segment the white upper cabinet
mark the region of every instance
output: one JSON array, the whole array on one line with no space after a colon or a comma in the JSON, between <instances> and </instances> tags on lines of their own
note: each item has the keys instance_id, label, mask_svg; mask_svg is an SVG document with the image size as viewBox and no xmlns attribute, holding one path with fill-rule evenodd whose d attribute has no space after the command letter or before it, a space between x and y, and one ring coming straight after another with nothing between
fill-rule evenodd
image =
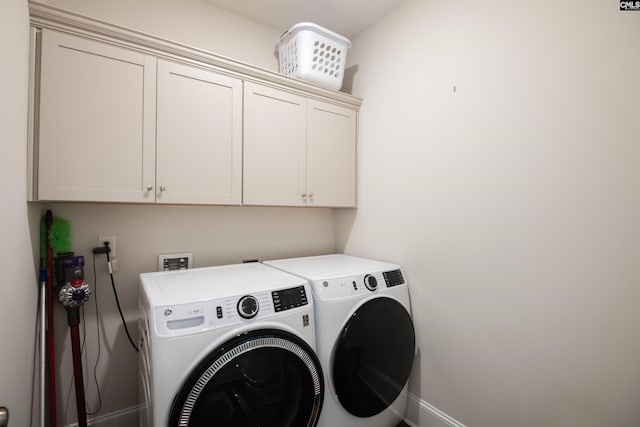
<instances>
[{"instance_id":1,"label":"white upper cabinet","mask_svg":"<svg viewBox=\"0 0 640 427\"><path fill-rule=\"evenodd\" d=\"M263 205L300 206L304 204L304 198L306 194L306 101L304 97L245 81L244 94L244 117L245 123L243 172L244 176L244 189L243 200L244 204Z\"/></svg>"},{"instance_id":2,"label":"white upper cabinet","mask_svg":"<svg viewBox=\"0 0 640 427\"><path fill-rule=\"evenodd\" d=\"M155 85L156 59L141 53L45 29L42 34L39 125L37 157L39 161L37 196L42 200L154 202L153 194L144 190L147 183L154 182L155 168Z\"/></svg>"},{"instance_id":3,"label":"white upper cabinet","mask_svg":"<svg viewBox=\"0 0 640 427\"><path fill-rule=\"evenodd\" d=\"M194 204L241 204L242 122L242 81L207 69L175 63L107 44L44 29L42 36L40 84L40 110L38 152L38 199L45 200L171 203Z\"/></svg>"},{"instance_id":4,"label":"white upper cabinet","mask_svg":"<svg viewBox=\"0 0 640 427\"><path fill-rule=\"evenodd\" d=\"M307 105L307 183L308 203L313 206L354 207L356 203L356 111L315 100L308 100Z\"/></svg>"},{"instance_id":5,"label":"white upper cabinet","mask_svg":"<svg viewBox=\"0 0 640 427\"><path fill-rule=\"evenodd\" d=\"M32 50L30 119L33 123L28 152L32 170L30 198L35 200L138 203L354 207L356 203L356 165L357 115L361 100L344 93L333 91L227 58L62 11L36 2L30 5L33 39Z\"/></svg>"},{"instance_id":6,"label":"white upper cabinet","mask_svg":"<svg viewBox=\"0 0 640 427\"><path fill-rule=\"evenodd\" d=\"M204 69L166 61L158 59L157 112L157 130L156 197L157 203L212 204L241 204L242 156L242 81Z\"/></svg>"},{"instance_id":7,"label":"white upper cabinet","mask_svg":"<svg viewBox=\"0 0 640 427\"><path fill-rule=\"evenodd\" d=\"M259 205L355 207L356 161L356 111L266 86L245 82L244 107L245 134L244 139L244 191L243 200L244 204Z\"/></svg>"}]
</instances>

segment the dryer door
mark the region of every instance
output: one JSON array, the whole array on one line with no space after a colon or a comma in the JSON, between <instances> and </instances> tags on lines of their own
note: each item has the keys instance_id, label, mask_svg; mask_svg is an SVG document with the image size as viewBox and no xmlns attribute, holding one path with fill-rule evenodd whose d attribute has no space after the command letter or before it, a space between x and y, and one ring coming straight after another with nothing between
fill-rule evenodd
<instances>
[{"instance_id":1,"label":"dryer door","mask_svg":"<svg viewBox=\"0 0 640 427\"><path fill-rule=\"evenodd\" d=\"M412 319L402 304L392 298L380 297L368 301L356 310L340 333L335 346L333 362L333 379L336 393L342 406L353 415L360 417L369 417L380 413L392 404L401 392L408 380L413 361L415 349L415 337Z\"/></svg>"},{"instance_id":2,"label":"dryer door","mask_svg":"<svg viewBox=\"0 0 640 427\"><path fill-rule=\"evenodd\" d=\"M284 331L274 330L257 330L241 334L212 352L191 374L174 400L170 414L170 426L191 427L207 426L226 427L315 427L322 406L324 387L320 364L313 350L301 339Z\"/></svg>"}]
</instances>

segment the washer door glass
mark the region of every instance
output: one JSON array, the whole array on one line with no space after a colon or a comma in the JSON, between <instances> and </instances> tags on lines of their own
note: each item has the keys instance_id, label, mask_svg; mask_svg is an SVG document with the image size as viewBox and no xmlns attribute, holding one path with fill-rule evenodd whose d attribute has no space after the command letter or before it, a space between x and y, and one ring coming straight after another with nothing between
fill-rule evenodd
<instances>
[{"instance_id":1,"label":"washer door glass","mask_svg":"<svg viewBox=\"0 0 640 427\"><path fill-rule=\"evenodd\" d=\"M207 426L228 427L315 427L322 406L323 392L322 371L314 351L301 339L284 331L274 330L258 330L245 333L229 341L217 349L193 371L174 400L170 415L170 426L191 427Z\"/></svg>"},{"instance_id":2,"label":"washer door glass","mask_svg":"<svg viewBox=\"0 0 640 427\"><path fill-rule=\"evenodd\" d=\"M360 417L369 417L380 413L392 404L401 392L408 380L413 361L415 348L415 337L413 323L407 310L395 299L380 297L367 301L351 316L337 339L333 362L333 379L337 396L343 407L353 415Z\"/></svg>"}]
</instances>

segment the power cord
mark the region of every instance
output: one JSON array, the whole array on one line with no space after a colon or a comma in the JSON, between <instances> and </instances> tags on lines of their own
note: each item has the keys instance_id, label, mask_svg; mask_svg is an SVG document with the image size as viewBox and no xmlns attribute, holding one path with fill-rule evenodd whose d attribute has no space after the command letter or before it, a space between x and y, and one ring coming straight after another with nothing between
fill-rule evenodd
<instances>
[{"instance_id":1,"label":"power cord","mask_svg":"<svg viewBox=\"0 0 640 427\"><path fill-rule=\"evenodd\" d=\"M124 318L115 284L111 263L109 254L110 252L109 242L105 240L104 245L106 249L106 254L107 262L109 269L110 278L115 299L121 320L127 336L132 347L133 347L137 353L139 350L131 336Z\"/></svg>"}]
</instances>

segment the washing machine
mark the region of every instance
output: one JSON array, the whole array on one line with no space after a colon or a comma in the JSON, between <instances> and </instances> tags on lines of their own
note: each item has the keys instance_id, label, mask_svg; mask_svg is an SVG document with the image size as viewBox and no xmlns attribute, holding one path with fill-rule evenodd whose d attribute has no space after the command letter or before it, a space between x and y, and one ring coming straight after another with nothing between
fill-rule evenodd
<instances>
[{"instance_id":1,"label":"washing machine","mask_svg":"<svg viewBox=\"0 0 640 427\"><path fill-rule=\"evenodd\" d=\"M139 390L141 406L140 425L147 427L194 427L214 425L218 427L312 427L316 425L323 403L324 387L322 369L315 352L314 310L312 293L308 282L301 278L258 263L243 264L140 274L140 313Z\"/></svg>"},{"instance_id":2,"label":"washing machine","mask_svg":"<svg viewBox=\"0 0 640 427\"><path fill-rule=\"evenodd\" d=\"M407 384L415 354L415 333L411 316L409 292L402 270L398 265L339 254L332 255L267 261L263 263L308 279L311 283L315 306L317 351L324 372L327 391L318 427L395 427L404 417L407 400Z\"/></svg>"}]
</instances>

